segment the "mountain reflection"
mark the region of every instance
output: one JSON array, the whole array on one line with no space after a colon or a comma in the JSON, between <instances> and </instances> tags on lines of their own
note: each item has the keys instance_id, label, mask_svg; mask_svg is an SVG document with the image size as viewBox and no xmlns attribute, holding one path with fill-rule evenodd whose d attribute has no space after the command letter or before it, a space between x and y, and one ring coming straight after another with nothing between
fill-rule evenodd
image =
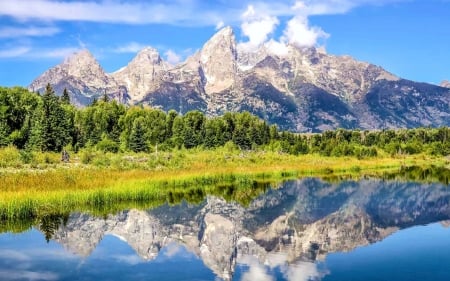
<instances>
[{"instance_id":1,"label":"mountain reflection","mask_svg":"<svg viewBox=\"0 0 450 281\"><path fill-rule=\"evenodd\" d=\"M278 267L286 280L319 280L327 273L319 266L328 253L347 251L379 241L398 230L415 225L440 221L444 225L450 225L450 189L446 185L374 180L351 181L332 183L310 178L286 183L253 200L247 207L209 195L200 205L193 205L185 203L175 206L165 205L148 211L128 210L102 219L88 214L74 213L65 218L58 217L59 229L50 223L42 224L52 230L53 239L75 254L88 257L105 235L114 235L129 244L143 260L152 260L166 247L175 243L182 246L202 259L204 264L220 278L227 280L232 278L237 266L247 267L240 280L270 280L270 268Z\"/></svg>"}]
</instances>

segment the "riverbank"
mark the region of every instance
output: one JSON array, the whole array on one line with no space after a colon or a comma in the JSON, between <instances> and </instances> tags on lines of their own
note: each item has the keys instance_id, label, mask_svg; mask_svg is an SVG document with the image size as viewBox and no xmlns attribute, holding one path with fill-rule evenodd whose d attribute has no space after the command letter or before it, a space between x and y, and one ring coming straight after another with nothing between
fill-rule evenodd
<instances>
[{"instance_id":1,"label":"riverbank","mask_svg":"<svg viewBox=\"0 0 450 281\"><path fill-rule=\"evenodd\" d=\"M72 154L70 163L63 163L59 161L60 154L50 153L33 155L33 162L27 164L19 161L13 162L14 156L9 158L9 165L3 164L0 170L0 218L5 219L37 216L43 212L64 212L76 210L97 210L101 212L108 212L123 204L137 204L149 207L166 202L175 202L183 199L196 201L206 194L217 194L244 203L267 187L283 180L311 176L335 179L350 177L393 175L403 167L426 167L431 165L449 170L449 160L443 157L420 155L393 157L385 155L363 159L352 157L327 157L311 154L297 156L263 151L244 151L221 148L214 150L182 150L171 152L128 154L115 154L84 151L78 154ZM441 181L438 175L428 172L421 177L421 172L416 172L420 180Z\"/></svg>"}]
</instances>

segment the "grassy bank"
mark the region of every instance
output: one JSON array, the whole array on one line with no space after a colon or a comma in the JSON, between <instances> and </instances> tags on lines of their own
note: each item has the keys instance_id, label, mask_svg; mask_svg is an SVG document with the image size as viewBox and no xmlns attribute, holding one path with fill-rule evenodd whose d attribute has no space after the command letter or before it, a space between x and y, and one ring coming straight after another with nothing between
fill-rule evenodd
<instances>
[{"instance_id":1,"label":"grassy bank","mask_svg":"<svg viewBox=\"0 0 450 281\"><path fill-rule=\"evenodd\" d=\"M308 176L326 177L331 178L390 175L398 174L400 167L425 166L432 165L448 172L449 162L445 158L422 155L395 157L384 155L372 158L360 159L353 157L327 157L316 155L304 155L298 156L260 151L246 152L230 149L178 151L148 154L113 154L85 151L72 155L70 163L60 163L58 154L53 153L26 155L12 148L5 148L0 153L1 164L0 173L0 218L4 220L19 218L31 218L41 216L46 213L64 213L76 210L88 210L107 213L126 206L152 207L167 202L177 202L183 199L190 201L199 201L207 194L215 194L244 204L266 189L269 184L277 183L283 180ZM448 184L448 174L442 175L428 172L409 170L409 175L417 176L419 180L441 181Z\"/></svg>"}]
</instances>

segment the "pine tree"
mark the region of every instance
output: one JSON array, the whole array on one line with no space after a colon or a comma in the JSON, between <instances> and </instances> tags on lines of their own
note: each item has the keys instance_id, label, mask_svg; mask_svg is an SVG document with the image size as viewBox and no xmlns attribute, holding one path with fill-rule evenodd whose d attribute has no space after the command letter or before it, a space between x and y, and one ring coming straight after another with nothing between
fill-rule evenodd
<instances>
[{"instance_id":1,"label":"pine tree","mask_svg":"<svg viewBox=\"0 0 450 281\"><path fill-rule=\"evenodd\" d=\"M66 88L64 88L63 93L61 97L61 102L64 104L70 104L70 97L68 92Z\"/></svg>"},{"instance_id":2,"label":"pine tree","mask_svg":"<svg viewBox=\"0 0 450 281\"><path fill-rule=\"evenodd\" d=\"M33 150L41 150L43 146L43 137L42 135L43 131L42 126L43 114L42 105L40 105L35 111L32 116L31 121L31 127L27 144L26 145L26 149Z\"/></svg>"},{"instance_id":3,"label":"pine tree","mask_svg":"<svg viewBox=\"0 0 450 281\"><path fill-rule=\"evenodd\" d=\"M55 94L52 87L48 84L45 92L42 98L42 116L41 124L42 132L42 144L41 149L44 151L60 151L64 146L70 142L70 132L68 131L67 118L64 108L61 106L61 102Z\"/></svg>"},{"instance_id":4,"label":"pine tree","mask_svg":"<svg viewBox=\"0 0 450 281\"><path fill-rule=\"evenodd\" d=\"M142 117L138 117L138 118L134 120L132 129L130 134L129 143L129 147L132 151L137 152L142 152L147 151L147 146L145 138L146 133L145 126L145 119Z\"/></svg>"}]
</instances>

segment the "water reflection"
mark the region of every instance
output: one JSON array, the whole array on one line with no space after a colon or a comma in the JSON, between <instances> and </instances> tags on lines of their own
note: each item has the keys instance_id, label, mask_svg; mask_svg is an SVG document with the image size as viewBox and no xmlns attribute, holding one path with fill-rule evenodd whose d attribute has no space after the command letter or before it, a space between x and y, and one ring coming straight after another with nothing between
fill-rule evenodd
<instances>
[{"instance_id":1,"label":"water reflection","mask_svg":"<svg viewBox=\"0 0 450 281\"><path fill-rule=\"evenodd\" d=\"M365 246L384 239L400 229L436 222L448 227L450 219L450 190L447 185L375 180L350 181L332 183L310 178L286 183L254 199L247 207L213 196L208 196L202 203L195 205L185 203L175 206L166 205L147 211L129 210L102 218L86 214L78 213L62 216L46 217L36 226L51 242L63 246L67 251L85 259L93 257L100 242L115 237L129 245L138 256L131 253L107 253L119 264L132 266L147 261L154 261L166 257L185 255L196 257L219 278L226 280L320 280L334 275L326 261L330 254L353 251L357 247Z\"/></svg>"}]
</instances>

